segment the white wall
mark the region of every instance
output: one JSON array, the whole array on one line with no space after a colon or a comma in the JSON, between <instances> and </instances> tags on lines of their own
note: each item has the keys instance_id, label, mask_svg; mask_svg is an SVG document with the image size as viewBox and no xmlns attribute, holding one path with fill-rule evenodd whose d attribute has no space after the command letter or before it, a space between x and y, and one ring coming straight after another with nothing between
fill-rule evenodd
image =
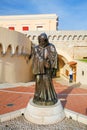
<instances>
[{"instance_id":1,"label":"white wall","mask_svg":"<svg viewBox=\"0 0 87 130\"><path fill-rule=\"evenodd\" d=\"M79 61L77 63L77 77L76 78L77 82L80 82L82 84L87 84L87 63Z\"/></svg>"}]
</instances>

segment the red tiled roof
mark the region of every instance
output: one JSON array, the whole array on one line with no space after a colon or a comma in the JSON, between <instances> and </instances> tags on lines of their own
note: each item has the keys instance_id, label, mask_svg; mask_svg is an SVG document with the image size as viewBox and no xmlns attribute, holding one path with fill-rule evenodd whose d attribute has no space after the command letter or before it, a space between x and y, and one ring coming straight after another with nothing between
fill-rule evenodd
<instances>
[{"instance_id":1,"label":"red tiled roof","mask_svg":"<svg viewBox=\"0 0 87 130\"><path fill-rule=\"evenodd\" d=\"M69 64L71 66L72 65L76 65L78 63L74 61L71 61L66 64Z\"/></svg>"}]
</instances>

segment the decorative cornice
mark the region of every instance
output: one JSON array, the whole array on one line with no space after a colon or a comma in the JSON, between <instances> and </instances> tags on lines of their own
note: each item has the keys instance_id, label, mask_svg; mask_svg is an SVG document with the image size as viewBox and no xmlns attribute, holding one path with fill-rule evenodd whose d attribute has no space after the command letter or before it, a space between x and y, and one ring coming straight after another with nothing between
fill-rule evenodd
<instances>
[{"instance_id":1,"label":"decorative cornice","mask_svg":"<svg viewBox=\"0 0 87 130\"><path fill-rule=\"evenodd\" d=\"M33 20L38 19L57 19L59 17L55 14L39 14L35 15L12 15L4 16L0 16L0 20L30 20L35 19Z\"/></svg>"}]
</instances>

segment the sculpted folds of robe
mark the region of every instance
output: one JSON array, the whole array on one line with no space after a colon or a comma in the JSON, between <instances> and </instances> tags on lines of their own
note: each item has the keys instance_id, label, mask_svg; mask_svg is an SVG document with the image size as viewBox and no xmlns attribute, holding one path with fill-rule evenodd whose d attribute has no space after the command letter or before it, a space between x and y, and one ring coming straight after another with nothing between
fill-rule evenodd
<instances>
[{"instance_id":1,"label":"sculpted folds of robe","mask_svg":"<svg viewBox=\"0 0 87 130\"><path fill-rule=\"evenodd\" d=\"M57 62L58 59L56 50L54 45L49 43L48 42L47 46L43 47L39 46L39 45L33 48L33 74L35 75L36 79L36 83L35 92L33 100L34 103L41 105L52 105L56 103L57 101L57 95L54 88L52 81L52 77L54 76L57 69L57 64L58 60Z\"/></svg>"}]
</instances>

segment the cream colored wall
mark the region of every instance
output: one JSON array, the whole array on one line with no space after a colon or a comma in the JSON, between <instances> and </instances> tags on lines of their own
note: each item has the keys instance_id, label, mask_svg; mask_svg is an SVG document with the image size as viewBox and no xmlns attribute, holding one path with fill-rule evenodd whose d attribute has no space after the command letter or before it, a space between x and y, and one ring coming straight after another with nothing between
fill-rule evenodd
<instances>
[{"instance_id":1,"label":"cream colored wall","mask_svg":"<svg viewBox=\"0 0 87 130\"><path fill-rule=\"evenodd\" d=\"M77 67L76 78L76 82L81 82L79 83L83 84L87 85L87 63L78 61L77 63ZM85 74L82 74L83 73Z\"/></svg>"},{"instance_id":2,"label":"cream colored wall","mask_svg":"<svg viewBox=\"0 0 87 130\"><path fill-rule=\"evenodd\" d=\"M43 30L46 31L56 31L56 25L57 15L55 14L43 14L41 15L21 15L7 16L0 16L0 27L3 27L7 28L11 26L15 27L15 30L21 32L28 32L26 31L22 31L22 27L25 26L29 26L29 31L36 31L36 26L43 26Z\"/></svg>"},{"instance_id":3,"label":"cream colored wall","mask_svg":"<svg viewBox=\"0 0 87 130\"><path fill-rule=\"evenodd\" d=\"M24 34L14 31L9 31L9 30L4 28L0 28L0 83L4 83L6 82L10 83L23 82L28 82L32 80L33 79L32 68L32 64L31 60L27 62L28 56L31 52L31 42Z\"/></svg>"},{"instance_id":4,"label":"cream colored wall","mask_svg":"<svg viewBox=\"0 0 87 130\"><path fill-rule=\"evenodd\" d=\"M7 54L3 56L0 55L0 83L7 83L5 82L10 83L24 82L28 82L32 80L33 79L32 68L31 70L32 66L32 62L30 60L29 63L27 63L25 57L23 56L18 56L16 55L12 56L9 54Z\"/></svg>"},{"instance_id":5,"label":"cream colored wall","mask_svg":"<svg viewBox=\"0 0 87 130\"><path fill-rule=\"evenodd\" d=\"M68 62L73 61L77 59L82 59L83 57L87 57L87 31L56 31L50 32L46 31L46 33L49 39L49 43L50 42L54 44L59 55L60 57L61 55L60 68L60 75L64 75L65 76L65 74L64 74L67 66L66 65ZM81 64L81 66L78 62L77 65L76 80L76 82L80 82L80 80L82 84L87 84L87 73L85 69L86 67L87 69L87 65ZM27 35L31 40L33 42L36 44L38 43L38 35L41 35L39 34L43 32L28 32ZM82 70L84 70L85 74L85 76L82 76ZM61 62L62 61L64 61L65 65Z\"/></svg>"},{"instance_id":6,"label":"cream colored wall","mask_svg":"<svg viewBox=\"0 0 87 130\"><path fill-rule=\"evenodd\" d=\"M50 31L45 31L46 35L47 34L49 41L50 42L54 44L55 45L58 52L61 55L65 56L65 58L69 61L77 59L80 59L86 56L87 58L87 31L52 31L48 32ZM27 33L27 37L29 37L32 42L36 44L38 43L38 35L41 35L39 34L43 32L44 31L39 32L31 31Z\"/></svg>"},{"instance_id":7,"label":"cream colored wall","mask_svg":"<svg viewBox=\"0 0 87 130\"><path fill-rule=\"evenodd\" d=\"M26 16L15 16L8 17L0 16L0 20L1 24L0 26L3 26L8 27L13 25L14 26L15 26L17 30L21 32L22 26L29 25L30 29L31 30L27 32L23 32L21 33L25 33L28 38L30 38L26 40L28 41L30 39L33 43L38 44L38 35L43 32L45 31L47 34L50 42L54 44L56 47L58 54L62 56L60 57L63 58L64 63L77 59L85 57L87 57L87 31L56 31L56 22L57 16L55 15L38 15L38 18L37 15L29 15L29 18L26 14ZM2 36L2 30L0 36L2 40L0 43L4 43L2 45L4 49L3 48L3 52L5 51L6 53L6 49L9 44L10 43L12 43L12 52L15 52L15 48L19 45L21 47L21 46L25 45L26 39L24 35L22 36L16 33L17 35L19 35L17 39L17 36L15 40L12 39L14 39L11 35L14 35L12 33L15 33L15 31L9 31L11 32L10 34L9 36L11 42L8 43L7 42L8 40L8 36L6 36L7 38L7 40L4 41L4 38ZM48 30L36 31L35 30L37 25L41 25L41 24L45 27L43 28ZM27 48L27 45L30 45L32 44L27 42L26 46ZM22 50L20 47L21 53L22 51ZM31 47L29 46L28 50ZM66 59L64 62L64 58ZM24 43L21 42L24 41ZM79 76L78 74L77 78ZM46 25L45 23L46 21ZM82 78L84 78L83 76Z\"/></svg>"},{"instance_id":8,"label":"cream colored wall","mask_svg":"<svg viewBox=\"0 0 87 130\"><path fill-rule=\"evenodd\" d=\"M74 58L77 59L83 59L83 57L87 57L87 46L78 46L73 48L74 54Z\"/></svg>"},{"instance_id":9,"label":"cream colored wall","mask_svg":"<svg viewBox=\"0 0 87 130\"><path fill-rule=\"evenodd\" d=\"M29 54L31 50L31 41L28 39L30 38L28 38L23 34L16 31L9 30L5 28L0 27L0 43L2 46L2 53L6 53L8 46L11 45L12 49L11 51L13 55L15 53L17 46L19 48L18 50L18 54L19 52L20 54L25 52Z\"/></svg>"}]
</instances>

